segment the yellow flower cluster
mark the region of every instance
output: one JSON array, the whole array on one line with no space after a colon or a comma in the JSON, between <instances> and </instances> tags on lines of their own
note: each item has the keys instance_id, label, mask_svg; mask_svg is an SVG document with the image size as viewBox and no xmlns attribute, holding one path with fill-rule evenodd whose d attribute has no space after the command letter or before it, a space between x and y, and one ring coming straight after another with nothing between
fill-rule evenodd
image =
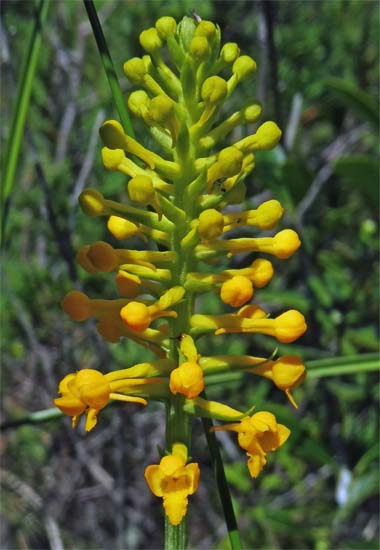
<instances>
[{"instance_id":1,"label":"yellow flower cluster","mask_svg":"<svg viewBox=\"0 0 380 550\"><path fill-rule=\"evenodd\" d=\"M146 54L128 60L124 65L125 74L136 89L129 94L128 106L132 114L142 120L161 151L151 150L125 132L120 123L114 120L106 121L99 130L103 142L102 157L105 169L125 174L129 204L107 199L95 188L84 189L79 199L80 206L87 216L104 218L112 240L122 241L131 237L140 237L143 243L157 243L144 250L133 250L101 241L82 246L76 260L87 273L114 273L116 299L93 299L78 290L72 290L63 298L62 307L73 320L82 322L95 317L98 332L108 342L115 343L124 337L152 350L158 359L105 374L87 368L66 376L61 382L55 404L77 424L79 415L86 413L86 431L95 427L99 411L112 400L146 403L146 399L165 401L168 409L165 453L158 464L146 467L145 477L152 492L163 499L164 509L172 525L178 525L186 513L188 497L196 491L199 480L199 464L188 462L192 414L231 422L214 430L228 429L237 432L239 445L247 452L249 473L255 478L266 463L266 454L279 448L291 433L269 412L244 413L221 403L210 401L201 396L208 378L217 373L240 370L270 379L297 406L290 392L305 378L305 367L299 358L289 355L277 359L235 355L200 357L195 344L205 334L257 333L270 336L282 343L292 343L306 331L303 314L292 309L274 317L251 301L257 290L268 284L274 272L271 260L257 257L248 267L218 270L215 261L243 253L261 253L281 259L288 259L300 246L299 236L290 228L273 234L231 239L228 232L244 227L271 232L283 216L283 208L277 200L271 199L252 209L238 211L227 206L240 204L245 198L245 180L255 166L255 152L275 148L282 134L275 122L265 121L253 133L225 147L225 139L238 126L256 123L263 112L260 103L254 99L229 115L225 106L238 84L254 74L257 64L234 43L221 44L220 27L208 21L196 22L186 16L178 25L172 17L162 17L151 27L140 34L140 43ZM195 299L206 292L218 292L221 302L237 310L218 315L195 312Z\"/></svg>"}]
</instances>

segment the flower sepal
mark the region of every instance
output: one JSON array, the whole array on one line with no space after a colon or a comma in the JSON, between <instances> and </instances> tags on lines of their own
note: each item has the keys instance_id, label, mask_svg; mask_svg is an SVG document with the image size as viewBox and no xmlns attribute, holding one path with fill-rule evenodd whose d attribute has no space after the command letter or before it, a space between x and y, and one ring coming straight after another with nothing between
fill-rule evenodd
<instances>
[{"instance_id":1,"label":"flower sepal","mask_svg":"<svg viewBox=\"0 0 380 550\"><path fill-rule=\"evenodd\" d=\"M197 397L193 399L186 399L183 405L183 410L187 413L199 417L210 418L216 420L229 421L240 420L251 415L255 407L253 406L245 412L242 412L232 408L225 404L214 401L210 401L201 397Z\"/></svg>"}]
</instances>

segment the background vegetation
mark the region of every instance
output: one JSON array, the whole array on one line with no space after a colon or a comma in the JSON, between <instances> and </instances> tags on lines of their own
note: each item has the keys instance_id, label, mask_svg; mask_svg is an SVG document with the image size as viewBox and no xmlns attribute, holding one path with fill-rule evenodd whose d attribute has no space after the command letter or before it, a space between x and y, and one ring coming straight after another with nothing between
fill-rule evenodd
<instances>
[{"instance_id":1,"label":"background vegetation","mask_svg":"<svg viewBox=\"0 0 380 550\"><path fill-rule=\"evenodd\" d=\"M237 378L224 390L214 387L208 393L242 409L252 404L273 411L294 433L257 481L248 477L244 457L227 433L220 437L245 549L378 549L378 374L367 370L376 363L378 348L378 136L378 2L358 0L286 1L96 1L106 38L126 96L130 88L121 71L124 60L141 53L137 35L164 14L180 18L192 10L220 24L224 41L235 41L258 61L258 75L237 92L231 110L248 97L257 96L265 105L264 119L275 119L284 130L282 145L273 152L257 154L257 167L250 178L247 205L255 205L272 196L286 206L285 224L300 230L304 246L292 260L276 263L276 276L268 288L257 293L258 301L275 313L294 305L307 316L309 331L292 349L310 362L309 377L295 395L301 406L296 413L267 381ZM64 294L75 285L95 297L116 295L111 278L89 276L74 265L75 249L97 239L109 239L103 223L86 218L77 207L77 197L84 186L95 186L106 195L125 198L125 178L104 171L100 158L99 124L117 116L82 2L58 0L51 3L44 31L15 181L12 191L3 256L2 295L2 401L5 422L2 443L2 548L66 549L153 549L162 547L162 508L146 488L143 473L146 464L156 462L156 446L163 441L163 410L153 404L142 414L130 406L111 407L103 412L98 428L88 435L71 429L69 419L16 425L31 412L50 408L60 377L83 366L108 370L141 361L141 351L129 342L114 346L101 343L92 324L75 324L66 318L58 305ZM2 153L5 161L17 88L34 20L33 1L2 1L1 47L2 61ZM195 426L194 458L202 464L202 483L190 509L191 547L200 549L229 548L201 425ZM252 337L246 350L246 340L231 337L207 343L208 352L271 354L274 341L264 337ZM202 308L215 312L219 310L219 299L209 295Z\"/></svg>"}]
</instances>

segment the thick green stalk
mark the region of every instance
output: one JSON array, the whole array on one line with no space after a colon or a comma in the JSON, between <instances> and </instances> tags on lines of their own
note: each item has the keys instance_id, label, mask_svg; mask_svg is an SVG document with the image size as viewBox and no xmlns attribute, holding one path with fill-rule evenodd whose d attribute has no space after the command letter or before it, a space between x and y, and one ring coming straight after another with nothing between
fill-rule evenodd
<instances>
[{"instance_id":1,"label":"thick green stalk","mask_svg":"<svg viewBox=\"0 0 380 550\"><path fill-rule=\"evenodd\" d=\"M8 139L8 145L5 157L4 177L1 189L1 212L2 216L1 229L1 241L4 245L6 223L8 214L11 195L15 179L15 175L17 167L21 146L23 139L25 123L29 107L35 74L37 68L42 41L42 32L47 16L49 5L49 0L41 0L36 8L35 17L29 42L26 49L26 53L20 77L10 133Z\"/></svg>"},{"instance_id":2,"label":"thick green stalk","mask_svg":"<svg viewBox=\"0 0 380 550\"><path fill-rule=\"evenodd\" d=\"M184 152L182 143L181 150L178 145L174 150L174 160L180 164L181 172L174 182L174 195L173 200L174 204L186 212L187 218L185 224L175 226L172 238L172 248L177 254L177 262L173 269L173 284L184 285L188 273L194 269L194 260L191 253L182 251L181 240L190 229L191 214L190 209L192 205L190 200L186 205L183 200L185 188L189 185L193 172L192 167L198 154L197 145L189 140ZM173 444L179 442L185 444L190 454L191 442L191 417L184 412L182 406L184 398L182 395L175 395L171 399L167 412L166 437L166 448L170 452ZM178 351L180 335L189 332L190 324L190 318L193 313L194 300L192 294L187 292L184 298L177 308L178 317L171 324L171 348L169 357L178 363L181 358ZM165 550L185 550L187 543L187 523L185 517L179 526L172 526L166 516L165 521ZM187 130L190 126L192 121L188 120Z\"/></svg>"}]
</instances>

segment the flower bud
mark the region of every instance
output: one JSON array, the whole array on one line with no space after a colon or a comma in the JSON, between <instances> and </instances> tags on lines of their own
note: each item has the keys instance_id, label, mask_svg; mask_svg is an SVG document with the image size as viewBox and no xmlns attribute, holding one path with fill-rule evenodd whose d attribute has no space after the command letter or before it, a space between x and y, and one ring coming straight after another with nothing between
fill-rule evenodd
<instances>
[{"instance_id":1,"label":"flower bud","mask_svg":"<svg viewBox=\"0 0 380 550\"><path fill-rule=\"evenodd\" d=\"M289 310L281 315L274 319L274 335L279 342L284 343L291 343L303 335L307 328L304 316L299 312L295 310Z\"/></svg>"},{"instance_id":2,"label":"flower bud","mask_svg":"<svg viewBox=\"0 0 380 550\"><path fill-rule=\"evenodd\" d=\"M240 53L240 50L237 44L233 42L228 42L230 43L225 43L221 50L220 55L220 56L223 60L225 63L230 64L234 62L238 57Z\"/></svg>"},{"instance_id":3,"label":"flower bud","mask_svg":"<svg viewBox=\"0 0 380 550\"><path fill-rule=\"evenodd\" d=\"M148 328L152 320L148 307L144 304L136 301L132 301L122 308L120 312L120 316L125 325L131 330L137 332L142 332Z\"/></svg>"},{"instance_id":4,"label":"flower bud","mask_svg":"<svg viewBox=\"0 0 380 550\"><path fill-rule=\"evenodd\" d=\"M106 147L113 150L123 150L125 147L125 134L124 130L122 126L118 121L114 120L108 120L101 126L99 131L101 139ZM118 151L118 157L119 159L122 153Z\"/></svg>"},{"instance_id":5,"label":"flower bud","mask_svg":"<svg viewBox=\"0 0 380 550\"><path fill-rule=\"evenodd\" d=\"M255 216L254 225L256 225L260 228L265 230L272 229L278 222L281 218L284 210L280 203L276 200L270 200L263 203L256 209Z\"/></svg>"},{"instance_id":6,"label":"flower bud","mask_svg":"<svg viewBox=\"0 0 380 550\"><path fill-rule=\"evenodd\" d=\"M168 97L163 95L159 95L151 99L148 112L145 119L154 123L165 124L169 117L173 116L174 112L174 102Z\"/></svg>"},{"instance_id":7,"label":"flower bud","mask_svg":"<svg viewBox=\"0 0 380 550\"><path fill-rule=\"evenodd\" d=\"M250 56L244 55L237 58L232 67L232 72L236 75L238 82L239 82L253 74L256 70L256 63Z\"/></svg>"},{"instance_id":8,"label":"flower bud","mask_svg":"<svg viewBox=\"0 0 380 550\"><path fill-rule=\"evenodd\" d=\"M138 226L134 223L124 218L117 216L110 216L107 223L107 227L110 232L116 239L121 240L126 239L135 235L140 232Z\"/></svg>"},{"instance_id":9,"label":"flower bud","mask_svg":"<svg viewBox=\"0 0 380 550\"><path fill-rule=\"evenodd\" d=\"M129 95L128 102L128 107L132 113L136 116L142 117L145 113L149 107L150 100L148 94L143 90L136 90Z\"/></svg>"},{"instance_id":10,"label":"flower bud","mask_svg":"<svg viewBox=\"0 0 380 550\"><path fill-rule=\"evenodd\" d=\"M275 123L271 121L267 121L260 126L257 130L255 136L255 149L266 150L270 150L274 148L278 143L281 137L282 133L279 127Z\"/></svg>"},{"instance_id":11,"label":"flower bud","mask_svg":"<svg viewBox=\"0 0 380 550\"><path fill-rule=\"evenodd\" d=\"M176 22L174 18L167 16L165 16L160 18L156 21L155 26L159 35L162 40L166 40L169 37L175 34L177 26Z\"/></svg>"},{"instance_id":12,"label":"flower bud","mask_svg":"<svg viewBox=\"0 0 380 550\"><path fill-rule=\"evenodd\" d=\"M146 65L142 59L137 57L134 57L124 63L123 68L125 74L130 81L135 84L142 84L146 75L148 71L147 70Z\"/></svg>"},{"instance_id":13,"label":"flower bud","mask_svg":"<svg viewBox=\"0 0 380 550\"><path fill-rule=\"evenodd\" d=\"M243 118L244 122L248 123L252 123L257 121L260 117L262 112L262 107L260 103L256 102L246 106L243 110Z\"/></svg>"},{"instance_id":14,"label":"flower bud","mask_svg":"<svg viewBox=\"0 0 380 550\"><path fill-rule=\"evenodd\" d=\"M95 217L103 215L106 211L104 204L104 198L102 194L96 190L92 188L88 188L83 190L79 197L79 203L84 213L91 217Z\"/></svg>"},{"instance_id":15,"label":"flower bud","mask_svg":"<svg viewBox=\"0 0 380 550\"><path fill-rule=\"evenodd\" d=\"M273 252L275 256L281 259L286 259L289 257L300 247L301 243L297 233L293 230L289 229L285 229L276 234L273 238Z\"/></svg>"},{"instance_id":16,"label":"flower bud","mask_svg":"<svg viewBox=\"0 0 380 550\"><path fill-rule=\"evenodd\" d=\"M232 306L233 307L240 307L252 298L253 294L253 288L252 283L247 277L238 275L231 278L223 283L221 287L221 291L220 295L223 302Z\"/></svg>"},{"instance_id":17,"label":"flower bud","mask_svg":"<svg viewBox=\"0 0 380 550\"><path fill-rule=\"evenodd\" d=\"M241 170L243 162L243 154L235 146L231 146L220 151L217 162L210 167L207 173L208 192L210 192L214 183L221 178L227 178L238 174Z\"/></svg>"},{"instance_id":18,"label":"flower bud","mask_svg":"<svg viewBox=\"0 0 380 550\"><path fill-rule=\"evenodd\" d=\"M223 232L224 219L222 214L218 211L214 209L207 209L202 212L199 217L198 233L203 240L214 240L220 236Z\"/></svg>"},{"instance_id":19,"label":"flower bud","mask_svg":"<svg viewBox=\"0 0 380 550\"><path fill-rule=\"evenodd\" d=\"M101 241L98 241L93 244L90 247L87 254L89 259L96 269L102 272L111 272L115 270L119 263L118 258L112 246L105 242Z\"/></svg>"},{"instance_id":20,"label":"flower bud","mask_svg":"<svg viewBox=\"0 0 380 550\"><path fill-rule=\"evenodd\" d=\"M197 37L205 37L208 39L212 39L216 32L216 27L214 23L213 23L209 21L203 20L198 23L198 24L195 29L194 36Z\"/></svg>"},{"instance_id":21,"label":"flower bud","mask_svg":"<svg viewBox=\"0 0 380 550\"><path fill-rule=\"evenodd\" d=\"M87 295L79 291L74 290L67 293L63 300L61 304L63 311L70 316L71 319L75 321L84 321L88 319L93 313L93 309L90 300Z\"/></svg>"},{"instance_id":22,"label":"flower bud","mask_svg":"<svg viewBox=\"0 0 380 550\"><path fill-rule=\"evenodd\" d=\"M144 50L149 53L153 53L157 51L162 48L163 43L156 28L152 27L142 32L139 37L139 41Z\"/></svg>"},{"instance_id":23,"label":"flower bud","mask_svg":"<svg viewBox=\"0 0 380 550\"><path fill-rule=\"evenodd\" d=\"M180 393L188 399L192 399L198 396L203 390L205 386L202 368L195 362L185 362L171 372L169 385L170 391L174 394Z\"/></svg>"},{"instance_id":24,"label":"flower bud","mask_svg":"<svg viewBox=\"0 0 380 550\"><path fill-rule=\"evenodd\" d=\"M154 203L156 194L151 178L147 176L143 175L137 175L129 181L128 186L128 192L129 196L132 201L144 206Z\"/></svg>"},{"instance_id":25,"label":"flower bud","mask_svg":"<svg viewBox=\"0 0 380 550\"><path fill-rule=\"evenodd\" d=\"M211 51L207 38L203 36L195 36L191 41L189 47L189 52L192 57L197 61L201 61L209 56Z\"/></svg>"},{"instance_id":26,"label":"flower bud","mask_svg":"<svg viewBox=\"0 0 380 550\"><path fill-rule=\"evenodd\" d=\"M218 76L211 76L204 81L201 90L201 96L204 101L209 104L214 104L219 102L226 98L228 89L227 86L227 82L222 78Z\"/></svg>"},{"instance_id":27,"label":"flower bud","mask_svg":"<svg viewBox=\"0 0 380 550\"><path fill-rule=\"evenodd\" d=\"M255 287L260 288L264 287L272 278L274 272L272 263L268 259L257 258L251 265L251 273L249 277Z\"/></svg>"},{"instance_id":28,"label":"flower bud","mask_svg":"<svg viewBox=\"0 0 380 550\"><path fill-rule=\"evenodd\" d=\"M124 150L120 149L111 149L107 147L103 147L101 151L102 159L104 166L107 170L112 171L118 170L118 168L122 162L125 158Z\"/></svg>"}]
</instances>

